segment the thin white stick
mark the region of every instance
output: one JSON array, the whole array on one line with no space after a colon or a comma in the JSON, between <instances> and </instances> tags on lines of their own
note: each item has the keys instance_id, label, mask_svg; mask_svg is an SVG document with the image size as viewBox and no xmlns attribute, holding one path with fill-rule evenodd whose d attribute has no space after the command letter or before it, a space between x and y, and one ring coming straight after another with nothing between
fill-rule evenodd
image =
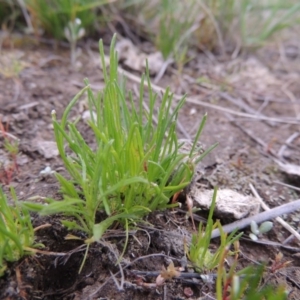
<instances>
[{"instance_id":1,"label":"thin white stick","mask_svg":"<svg viewBox=\"0 0 300 300\"><path fill-rule=\"evenodd\" d=\"M257 223L261 223L265 221L271 220L281 215L293 212L300 209L300 199L293 201L271 209L249 217L234 222L223 226L222 228L225 233L229 233L236 229L242 229L250 225L253 220ZM211 237L212 239L220 236L220 232L219 229L214 229L212 232Z\"/></svg>"},{"instance_id":2,"label":"thin white stick","mask_svg":"<svg viewBox=\"0 0 300 300\"><path fill-rule=\"evenodd\" d=\"M8 137L17 141L19 141L21 140L12 134L8 132L4 131L0 129L0 133L4 134L2 135L4 136L8 136Z\"/></svg>"},{"instance_id":3,"label":"thin white stick","mask_svg":"<svg viewBox=\"0 0 300 300\"><path fill-rule=\"evenodd\" d=\"M298 137L300 133L298 132L294 132L285 142L281 147L278 152L278 154L277 154L279 158L282 158L284 152L287 148L289 144L290 144Z\"/></svg>"},{"instance_id":4,"label":"thin white stick","mask_svg":"<svg viewBox=\"0 0 300 300\"><path fill-rule=\"evenodd\" d=\"M19 106L18 109L19 110L23 110L31 108L36 106L40 104L39 103L38 101L35 101L33 102Z\"/></svg>"},{"instance_id":5,"label":"thin white stick","mask_svg":"<svg viewBox=\"0 0 300 300\"><path fill-rule=\"evenodd\" d=\"M31 19L26 8L26 6L23 0L17 0L18 3L21 9L25 20L27 24L28 28L31 34L32 32L33 34L34 30L33 26L31 20Z\"/></svg>"},{"instance_id":6,"label":"thin white stick","mask_svg":"<svg viewBox=\"0 0 300 300\"><path fill-rule=\"evenodd\" d=\"M294 229L286 222L280 217L276 217L275 220L280 223L283 227L291 233L300 241L300 234ZM270 209L264 202L252 184L250 182L249 186L251 190L254 195L259 201L263 209L266 211L270 210Z\"/></svg>"},{"instance_id":7,"label":"thin white stick","mask_svg":"<svg viewBox=\"0 0 300 300\"><path fill-rule=\"evenodd\" d=\"M274 181L272 182L286 187L287 187L291 189L293 189L297 191L300 191L300 188L299 188L295 186L291 185L278 181Z\"/></svg>"},{"instance_id":8,"label":"thin white stick","mask_svg":"<svg viewBox=\"0 0 300 300\"><path fill-rule=\"evenodd\" d=\"M173 59L170 58L165 61L164 62L161 68L160 69L160 70L156 76L154 80L154 83L160 82L158 81L162 78L166 71L169 65L173 63Z\"/></svg>"}]
</instances>

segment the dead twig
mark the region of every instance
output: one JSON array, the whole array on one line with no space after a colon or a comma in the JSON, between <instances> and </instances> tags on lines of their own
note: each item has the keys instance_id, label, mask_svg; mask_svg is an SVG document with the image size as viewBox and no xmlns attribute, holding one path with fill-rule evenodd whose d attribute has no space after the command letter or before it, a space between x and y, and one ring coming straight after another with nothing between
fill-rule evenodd
<instances>
[{"instance_id":1,"label":"dead twig","mask_svg":"<svg viewBox=\"0 0 300 300\"><path fill-rule=\"evenodd\" d=\"M8 132L3 128L2 129L0 124L0 131L2 134L2 135L10 138L14 140L19 142L21 140L12 134Z\"/></svg>"},{"instance_id":2,"label":"dead twig","mask_svg":"<svg viewBox=\"0 0 300 300\"><path fill-rule=\"evenodd\" d=\"M275 220L280 223L283 227L291 233L300 241L300 234L294 229L286 222L281 218L280 217L276 217ZM262 207L265 211L269 211L270 209L264 202L252 184L250 182L249 186L251 190L254 195L259 201ZM291 212L293 212L292 210Z\"/></svg>"},{"instance_id":3,"label":"dead twig","mask_svg":"<svg viewBox=\"0 0 300 300\"><path fill-rule=\"evenodd\" d=\"M219 95L223 98L247 112L257 116L261 116L261 117L265 118L267 117L249 106L240 99L236 99L230 95L224 92L220 92ZM261 121L264 121L269 125L273 127L276 124L273 124L275 123L265 119Z\"/></svg>"},{"instance_id":4,"label":"dead twig","mask_svg":"<svg viewBox=\"0 0 300 300\"><path fill-rule=\"evenodd\" d=\"M169 65L170 65L175 61L171 58L169 58L165 61L164 62L162 66L161 66L160 70L157 74L153 81L155 84L158 83L165 73Z\"/></svg>"},{"instance_id":5,"label":"dead twig","mask_svg":"<svg viewBox=\"0 0 300 300\"><path fill-rule=\"evenodd\" d=\"M261 239L257 239L259 240L255 241L249 238L243 237L241 237L241 240L253 243L270 246L275 247L279 247L284 249L287 250L294 252L299 253L300 249L299 247L294 247L286 245L285 245L282 243L275 242L267 240Z\"/></svg>"},{"instance_id":6,"label":"dead twig","mask_svg":"<svg viewBox=\"0 0 300 300\"><path fill-rule=\"evenodd\" d=\"M124 285L125 279L123 269L119 261L119 259L120 255L119 255L118 251L113 248L112 244L103 240L98 242L102 245L102 246L107 247L114 256L115 256L116 262L119 268L119 272L118 272L121 276L121 280L120 285L115 275L110 271L111 277L115 283L119 291L123 291L124 289Z\"/></svg>"},{"instance_id":7,"label":"dead twig","mask_svg":"<svg viewBox=\"0 0 300 300\"><path fill-rule=\"evenodd\" d=\"M163 300L167 300L167 285L164 285L164 291Z\"/></svg>"},{"instance_id":8,"label":"dead twig","mask_svg":"<svg viewBox=\"0 0 300 300\"><path fill-rule=\"evenodd\" d=\"M33 102L19 106L18 108L19 112L21 110L25 110L39 105L39 102L37 101L35 101Z\"/></svg>"},{"instance_id":9,"label":"dead twig","mask_svg":"<svg viewBox=\"0 0 300 300\"><path fill-rule=\"evenodd\" d=\"M282 242L283 245L287 245L288 244L294 239L295 235L293 234L292 234ZM298 230L298 233L300 233L300 230Z\"/></svg>"},{"instance_id":10,"label":"dead twig","mask_svg":"<svg viewBox=\"0 0 300 300\"><path fill-rule=\"evenodd\" d=\"M64 62L66 60L62 57L57 55L51 55L45 59L41 60L38 65L40 68L44 68L49 62L56 61Z\"/></svg>"},{"instance_id":11,"label":"dead twig","mask_svg":"<svg viewBox=\"0 0 300 300\"><path fill-rule=\"evenodd\" d=\"M23 299L27 299L26 287L28 288L32 288L32 286L24 286L22 279L21 271L20 270L19 266L17 266L15 270L16 276L17 285L19 290L19 296Z\"/></svg>"},{"instance_id":12,"label":"dead twig","mask_svg":"<svg viewBox=\"0 0 300 300\"><path fill-rule=\"evenodd\" d=\"M300 209L300 199L297 199L297 200L290 202L272 209L263 212L253 216L248 217L244 219L236 221L227 225L223 226L223 230L225 233L229 233L236 229L242 229L250 225L252 221L256 222L257 223L261 223L265 221L271 220L281 215L290 213ZM211 239L216 238L220 236L220 232L218 228L212 231Z\"/></svg>"},{"instance_id":13,"label":"dead twig","mask_svg":"<svg viewBox=\"0 0 300 300\"><path fill-rule=\"evenodd\" d=\"M282 182L278 181L274 181L272 182L286 187L287 187L291 189L293 189L297 191L300 191L300 188L296 187L292 185L286 184ZM282 242L283 245L287 245L288 243L294 239L294 235L292 234ZM300 230L298 230L298 233L300 233Z\"/></svg>"},{"instance_id":14,"label":"dead twig","mask_svg":"<svg viewBox=\"0 0 300 300\"><path fill-rule=\"evenodd\" d=\"M126 269L138 261L146 258L153 257L164 257L169 258L171 257L170 256L160 253L155 253L153 254L147 255L139 257L124 266L123 269L124 270ZM107 279L102 285L98 287L88 295L85 295L85 299L89 300L93 299L109 281L113 279L112 276L108 278ZM119 271L112 275L114 275L114 277L118 276L120 273L120 271ZM173 260L179 260L175 258L171 258Z\"/></svg>"},{"instance_id":15,"label":"dead twig","mask_svg":"<svg viewBox=\"0 0 300 300\"><path fill-rule=\"evenodd\" d=\"M231 115L225 114L226 117L237 127L243 132L248 135L251 139L261 146L265 151L266 152L272 155L272 158L277 158L277 156L275 152L271 149L270 148L263 140L256 136L250 131L246 129L235 121Z\"/></svg>"},{"instance_id":16,"label":"dead twig","mask_svg":"<svg viewBox=\"0 0 300 300\"><path fill-rule=\"evenodd\" d=\"M299 121L300 118L300 110L298 105L297 104L298 100L295 96L289 89L289 86L294 82L289 82L283 85L281 89L287 96L290 100L294 107L294 109L296 116Z\"/></svg>"},{"instance_id":17,"label":"dead twig","mask_svg":"<svg viewBox=\"0 0 300 300\"><path fill-rule=\"evenodd\" d=\"M278 181L274 181L272 182L289 188L293 189L297 191L300 191L300 188L299 188L295 186L291 185Z\"/></svg>"},{"instance_id":18,"label":"dead twig","mask_svg":"<svg viewBox=\"0 0 300 300\"><path fill-rule=\"evenodd\" d=\"M201 274L194 272L180 272L180 275L175 278L181 279L184 278L192 278L201 279L205 281L208 276L214 278L218 277L217 276L217 274L211 274L213 273L205 274ZM134 270L130 270L131 273L138 276L152 277L156 277L161 274L161 271L144 271Z\"/></svg>"},{"instance_id":19,"label":"dead twig","mask_svg":"<svg viewBox=\"0 0 300 300\"><path fill-rule=\"evenodd\" d=\"M282 145L277 154L278 158L282 159L283 157L283 155L288 146L297 138L300 134L299 132L295 132L289 137L288 138L283 145Z\"/></svg>"},{"instance_id":20,"label":"dead twig","mask_svg":"<svg viewBox=\"0 0 300 300\"><path fill-rule=\"evenodd\" d=\"M33 229L34 231L35 232L42 229L47 228L53 226L51 224L47 223L45 224L41 224L43 225L38 226Z\"/></svg>"}]
</instances>

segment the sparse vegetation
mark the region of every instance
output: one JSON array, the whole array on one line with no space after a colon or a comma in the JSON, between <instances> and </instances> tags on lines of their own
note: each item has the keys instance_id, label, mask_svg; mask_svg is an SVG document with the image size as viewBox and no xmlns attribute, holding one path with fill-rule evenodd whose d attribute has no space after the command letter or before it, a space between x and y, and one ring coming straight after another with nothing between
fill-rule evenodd
<instances>
[{"instance_id":1,"label":"sparse vegetation","mask_svg":"<svg viewBox=\"0 0 300 300\"><path fill-rule=\"evenodd\" d=\"M262 280L266 273L266 268L263 264L256 266L251 265L239 271L235 270L238 260L238 254L235 255L235 260L227 273L224 263L229 252L227 247L222 254L222 259L220 259L220 263L218 268L217 283L216 287L217 295L217 300L241 300L239 299L248 300L262 299L271 300L286 300L288 295L287 291L285 290L284 286L277 286L275 287L269 284L262 284Z\"/></svg>"},{"instance_id":2,"label":"sparse vegetation","mask_svg":"<svg viewBox=\"0 0 300 300\"><path fill-rule=\"evenodd\" d=\"M6 262L13 262L18 260L27 253L34 253L34 248L42 246L41 244L34 244L34 230L31 223L31 218L29 212L24 208L22 208L20 204L17 200L15 193L13 189L11 189L11 194L15 205L9 205L7 198L3 192L0 187L0 277L3 275L6 269Z\"/></svg>"},{"instance_id":3,"label":"sparse vegetation","mask_svg":"<svg viewBox=\"0 0 300 300\"><path fill-rule=\"evenodd\" d=\"M178 207L177 200L185 195L195 173L196 164L216 146L209 147L202 155L197 145L206 121L206 115L195 125L193 134L182 132L193 137L191 149L185 153L177 134L178 115L185 102L185 96L174 99L170 88L154 94L147 62L145 74L141 76L134 74L133 82L140 82L139 89L128 90L124 77L120 76L118 54L115 49L117 35L112 38L109 59L105 56L103 40L99 42L101 66L104 84L100 92L85 78L83 88L65 108L60 118L60 112L52 111L52 123L54 136L64 168L61 174L45 162L37 176L32 176L30 184L54 179L46 175L54 174L60 187L61 200L55 195L34 197L19 203L14 189L10 187L19 171L17 159L20 149L19 141L0 120L0 181L4 188L0 187L0 277L8 273L9 265L27 254L37 253L42 244L36 244L30 212L38 212L41 217L58 216L63 227L68 229L71 234L57 239L57 243L71 239L82 244L68 253L63 253L64 265L73 254L85 250L85 254L80 257L82 270L92 247L102 246L115 255L121 276L121 286L110 269L109 271L118 289L123 290L124 270L130 265L122 261L130 240L130 231L137 228L145 231L150 245L152 236L142 226L150 212ZM0 0L0 34L10 32L21 24L22 33L30 34L36 41L43 37L55 38L49 43L58 46L58 41L67 40L70 46L71 66L75 65L77 57L77 47L82 45L83 38L87 38L97 31L103 33L107 25L111 32L117 30L139 42L152 42L153 50L160 51L165 61L172 63L172 67L167 70L171 76L178 74L183 75L185 66L197 51L204 51L206 56L214 60L218 55L235 57L243 50L252 51L277 38L283 30L299 24L300 16L300 5L297 1L259 0L193 0L189 1L171 0L138 1L124 0L67 0L26 0L20 1ZM215 189L206 225L200 223L198 231L189 236L190 242L184 241L184 259L176 261L173 256L174 249L167 248L164 255L171 260L156 277L156 283L147 283L145 279L137 276L132 287L158 288L166 284L168 280L181 279L188 275L203 279L199 273L215 276L211 290L217 300L286 300L288 292L284 286L269 285L269 279L289 264L279 252L271 265L260 263L240 263L240 240L244 233L237 233L237 229L230 234L224 232L220 221L213 218L217 189ZM198 74L192 70L186 83L192 82L195 74L193 88L213 98L215 94L207 93L208 88L215 91L235 89L229 80L210 77L208 73ZM21 74L26 65L13 56L9 59L1 61L0 78L35 89L35 83L21 82ZM264 222L259 226L252 221L250 237L254 242L263 234L272 229L273 222ZM237 175L248 157L243 148L233 164ZM55 55L39 64L32 57L30 63L46 69L53 61L64 59ZM120 229L122 240L117 246L116 239L109 241L109 234L116 228ZM75 118L73 114L80 104L88 110L88 117L84 121L80 112ZM214 249L211 245L212 232L216 229L220 230L220 239ZM258 117L270 100L263 99L264 103L255 108ZM186 203L195 228L193 214L193 199ZM39 101L31 101L30 105L21 107L24 111L40 105ZM6 39L10 39L9 34L0 35L0 53ZM179 230L184 221L174 218L165 222L173 222ZM21 112L15 107L14 114L16 124ZM89 43L85 49L92 58L92 47ZM294 95L287 93L291 101L297 107ZM192 108L190 112L191 122L196 110ZM19 98L19 88L15 94L14 100ZM57 258L54 263L55 269L60 263ZM215 181L208 181L207 185L213 186ZM146 57L148 49L141 50ZM23 126L21 120L15 129ZM4 189L11 188L5 196ZM12 41L8 48L15 48ZM130 260L137 253L130 253ZM87 103L79 103L85 97ZM135 235L135 241L140 242Z\"/></svg>"}]
</instances>

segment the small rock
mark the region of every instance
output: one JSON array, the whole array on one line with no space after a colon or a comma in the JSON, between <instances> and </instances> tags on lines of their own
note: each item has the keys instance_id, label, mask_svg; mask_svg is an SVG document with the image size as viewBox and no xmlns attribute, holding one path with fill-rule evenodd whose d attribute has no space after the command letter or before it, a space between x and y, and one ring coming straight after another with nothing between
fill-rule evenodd
<instances>
[{"instance_id":1,"label":"small rock","mask_svg":"<svg viewBox=\"0 0 300 300\"><path fill-rule=\"evenodd\" d=\"M260 204L258 200L254 197L249 196L245 196L235 191L228 189L220 189L217 193L215 212L220 218L228 218L241 219L246 217L250 215L254 215L258 213L260 208ZM200 189L195 185L194 187L192 186L189 193L190 197L202 208L209 210L211 205L214 190L204 190Z\"/></svg>"},{"instance_id":2,"label":"small rock","mask_svg":"<svg viewBox=\"0 0 300 300\"><path fill-rule=\"evenodd\" d=\"M38 140L37 142L36 140L36 145L37 151L47 159L49 159L58 156L59 152L57 148L56 142L52 141Z\"/></svg>"}]
</instances>

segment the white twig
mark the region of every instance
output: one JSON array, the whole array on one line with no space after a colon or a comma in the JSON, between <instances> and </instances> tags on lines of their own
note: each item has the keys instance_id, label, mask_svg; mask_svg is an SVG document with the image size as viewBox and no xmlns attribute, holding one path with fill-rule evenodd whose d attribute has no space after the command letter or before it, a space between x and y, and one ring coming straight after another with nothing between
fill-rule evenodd
<instances>
[{"instance_id":1,"label":"white twig","mask_svg":"<svg viewBox=\"0 0 300 300\"><path fill-rule=\"evenodd\" d=\"M280 217L276 217L275 220L280 223L283 227L291 233L300 241L300 234L294 229L286 222ZM269 211L270 209L264 202L252 184L250 182L249 186L251 190L254 195L259 201L260 202L262 207L265 211ZM293 212L292 210L291 212Z\"/></svg>"},{"instance_id":2,"label":"white twig","mask_svg":"<svg viewBox=\"0 0 300 300\"><path fill-rule=\"evenodd\" d=\"M166 71L169 65L173 63L174 61L173 59L169 58L163 63L163 64L160 70L156 76L154 80L154 83L158 83L161 78L162 78Z\"/></svg>"},{"instance_id":3,"label":"white twig","mask_svg":"<svg viewBox=\"0 0 300 300\"><path fill-rule=\"evenodd\" d=\"M283 154L289 144L291 144L300 134L299 132L294 132L285 142L281 147L278 152L277 156L280 158L284 157L283 156Z\"/></svg>"},{"instance_id":4,"label":"white twig","mask_svg":"<svg viewBox=\"0 0 300 300\"><path fill-rule=\"evenodd\" d=\"M18 109L19 110L25 110L36 106L40 104L39 103L38 101L35 101L33 102L19 106Z\"/></svg>"},{"instance_id":5,"label":"white twig","mask_svg":"<svg viewBox=\"0 0 300 300\"><path fill-rule=\"evenodd\" d=\"M0 131L3 135L4 136L8 136L8 137L17 141L19 141L21 140L12 134L8 132L4 131L0 129Z\"/></svg>"},{"instance_id":6,"label":"white twig","mask_svg":"<svg viewBox=\"0 0 300 300\"><path fill-rule=\"evenodd\" d=\"M123 270L127 269L128 267L132 265L136 262L143 259L150 257L165 257L169 258L170 256L160 253L155 253L153 254L142 256L139 257L127 264L123 267ZM98 294L103 287L112 279L113 279L111 275L102 285L101 285L94 290L88 295L84 298L89 300L93 299L94 296ZM119 271L112 275L116 276L120 274L120 271ZM174 259L173 257L172 259Z\"/></svg>"},{"instance_id":7,"label":"white twig","mask_svg":"<svg viewBox=\"0 0 300 300\"><path fill-rule=\"evenodd\" d=\"M241 220L236 221L230 224L223 226L222 228L225 233L229 233L236 229L242 229L250 225L252 221L254 221L259 224L260 223L273 219L281 215L293 212L300 209L300 199L296 200L280 206L258 214ZM211 239L212 238L216 238L220 236L219 228L212 231Z\"/></svg>"},{"instance_id":8,"label":"white twig","mask_svg":"<svg viewBox=\"0 0 300 300\"><path fill-rule=\"evenodd\" d=\"M249 106L241 100L237 99L236 99L230 95L224 92L220 92L219 94L222 98L226 99L226 100L242 109L248 113L258 116L264 117L265 118L266 116ZM274 126L274 123L269 121L265 120L267 124L271 125L269 126Z\"/></svg>"},{"instance_id":9,"label":"white twig","mask_svg":"<svg viewBox=\"0 0 300 300\"><path fill-rule=\"evenodd\" d=\"M272 182L289 188L297 191L300 191L300 188L299 188L295 186L291 185L278 181L274 181Z\"/></svg>"}]
</instances>

